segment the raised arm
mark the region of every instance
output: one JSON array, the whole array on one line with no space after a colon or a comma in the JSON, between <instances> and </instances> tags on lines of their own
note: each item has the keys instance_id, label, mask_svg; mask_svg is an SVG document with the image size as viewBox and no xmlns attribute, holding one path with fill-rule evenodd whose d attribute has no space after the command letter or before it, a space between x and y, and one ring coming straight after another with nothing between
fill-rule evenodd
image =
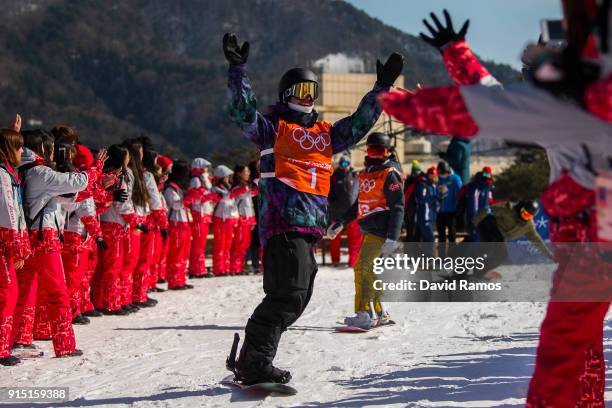
<instances>
[{"instance_id":1,"label":"raised arm","mask_svg":"<svg viewBox=\"0 0 612 408\"><path fill-rule=\"evenodd\" d=\"M466 137L472 137L479 132L478 126L468 110L460 91L458 87L450 87L428 88L418 90L414 92L398 91L388 93L381 98L383 110L400 121L410 126L423 131L444 135Z\"/></svg>"},{"instance_id":2,"label":"raised arm","mask_svg":"<svg viewBox=\"0 0 612 408\"><path fill-rule=\"evenodd\" d=\"M442 25L437 17L434 13L430 13L433 26L427 21L423 19L423 23L429 31L431 36L420 33L420 37L427 43L440 51L449 75L456 85L472 85L476 84L491 85L499 85L499 83L478 60L468 45L465 39L469 26L469 20L465 21L457 33L453 26L453 22L451 17L446 8L443 12L446 25Z\"/></svg>"},{"instance_id":3,"label":"raised arm","mask_svg":"<svg viewBox=\"0 0 612 408\"><path fill-rule=\"evenodd\" d=\"M249 43L245 42L242 46L238 45L236 35L228 33L224 35L223 44L223 48L226 58L230 65L228 75L229 100L226 107L226 111L230 119L239 126L245 137L256 144L261 148L267 141L263 139L268 135L274 134L272 130L273 124L257 111L257 101L251 87L249 79L246 73L246 64L248 57L249 47Z\"/></svg>"}]
</instances>

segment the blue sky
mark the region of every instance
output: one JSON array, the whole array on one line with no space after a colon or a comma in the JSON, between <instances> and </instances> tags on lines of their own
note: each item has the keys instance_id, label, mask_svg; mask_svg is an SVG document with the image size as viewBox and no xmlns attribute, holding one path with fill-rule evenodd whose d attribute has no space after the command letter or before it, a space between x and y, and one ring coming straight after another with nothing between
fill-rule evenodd
<instances>
[{"instance_id":1,"label":"blue sky","mask_svg":"<svg viewBox=\"0 0 612 408\"><path fill-rule=\"evenodd\" d=\"M516 68L520 68L519 56L525 44L537 40L540 32L539 23L542 18L561 19L561 0L428 0L346 0L351 4L386 23L414 35L425 29L421 22L432 10L438 14L445 8L450 12L456 28L460 27L464 20L469 18L471 22L467 38L473 49L482 57L509 64Z\"/></svg>"}]
</instances>

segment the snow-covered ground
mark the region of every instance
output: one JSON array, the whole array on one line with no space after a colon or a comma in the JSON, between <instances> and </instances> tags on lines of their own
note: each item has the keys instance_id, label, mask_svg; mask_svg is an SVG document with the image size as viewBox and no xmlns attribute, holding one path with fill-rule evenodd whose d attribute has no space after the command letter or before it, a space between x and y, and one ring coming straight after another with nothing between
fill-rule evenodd
<instances>
[{"instance_id":1,"label":"snow-covered ground","mask_svg":"<svg viewBox=\"0 0 612 408\"><path fill-rule=\"evenodd\" d=\"M392 303L389 308L397 325L358 335L334 333L333 329L343 316L352 314L353 302L352 270L321 267L311 303L302 318L283 336L276 363L293 371L292 385L300 391L296 396L258 399L217 383L229 373L225 370L225 360L231 345L234 332L241 332L248 317L262 296L261 276L229 277L193 281L195 290L155 294L160 305L130 316L95 318L90 326L76 326L77 344L86 354L81 358L57 359L48 357L51 345L47 342L38 342L48 356L12 368L0 367L0 386L58 386L69 387L71 401L56 406L217 407L277 406L336 407L381 406L426 407L466 407L521 406L533 367L538 328L544 314L544 304L537 303ZM607 366L612 366L612 322L608 319L606 326ZM606 399L612 405L612 371L609 367Z\"/></svg>"}]
</instances>

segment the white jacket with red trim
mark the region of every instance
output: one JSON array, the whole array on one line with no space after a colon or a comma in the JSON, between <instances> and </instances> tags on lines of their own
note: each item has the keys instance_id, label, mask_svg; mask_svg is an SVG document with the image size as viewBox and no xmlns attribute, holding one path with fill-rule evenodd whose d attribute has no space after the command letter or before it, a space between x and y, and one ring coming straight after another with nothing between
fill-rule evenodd
<instances>
[{"instance_id":1,"label":"white jacket with red trim","mask_svg":"<svg viewBox=\"0 0 612 408\"><path fill-rule=\"evenodd\" d=\"M45 165L41 164L30 168L25 171L25 177L23 181L25 188L24 196L29 216L32 221L31 230L36 230L49 228L55 230L59 233L63 230L64 221L62 205L76 201L76 193L88 187L88 174L84 172L58 172ZM31 150L24 148L21 167L40 159ZM61 197L64 195L73 195L66 197Z\"/></svg>"},{"instance_id":2,"label":"white jacket with red trim","mask_svg":"<svg viewBox=\"0 0 612 408\"><path fill-rule=\"evenodd\" d=\"M9 171L10 166L5 164L0 166L0 257L9 257L17 259L24 259L29 253L29 244L28 233L24 214L21 202L21 193L17 175Z\"/></svg>"}]
</instances>

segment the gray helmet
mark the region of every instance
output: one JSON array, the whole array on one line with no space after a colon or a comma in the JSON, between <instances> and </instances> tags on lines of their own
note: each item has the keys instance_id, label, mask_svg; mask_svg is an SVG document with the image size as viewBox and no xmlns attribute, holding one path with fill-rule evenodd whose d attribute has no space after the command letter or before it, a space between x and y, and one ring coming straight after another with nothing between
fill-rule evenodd
<instances>
[{"instance_id":1,"label":"gray helmet","mask_svg":"<svg viewBox=\"0 0 612 408\"><path fill-rule=\"evenodd\" d=\"M230 168L224 165L219 165L214 169L213 176L217 178L222 178L224 177L233 175L235 173Z\"/></svg>"},{"instance_id":2,"label":"gray helmet","mask_svg":"<svg viewBox=\"0 0 612 408\"><path fill-rule=\"evenodd\" d=\"M211 163L207 160L203 158L197 157L199 158L196 158L192 161L191 166L193 168L203 169L207 167L211 167Z\"/></svg>"}]
</instances>

